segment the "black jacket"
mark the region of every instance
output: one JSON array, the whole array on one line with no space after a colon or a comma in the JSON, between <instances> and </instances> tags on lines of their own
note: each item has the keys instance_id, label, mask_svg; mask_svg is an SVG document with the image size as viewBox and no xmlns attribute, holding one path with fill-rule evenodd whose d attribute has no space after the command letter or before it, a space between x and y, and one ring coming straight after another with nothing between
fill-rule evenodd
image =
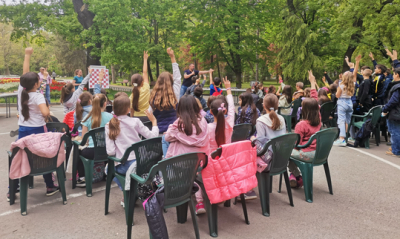
<instances>
[{"instance_id":1,"label":"black jacket","mask_svg":"<svg viewBox=\"0 0 400 239\"><path fill-rule=\"evenodd\" d=\"M389 102L383 107L382 111L386 113L387 112L389 112L388 117L389 120L398 121L400 121L400 81L398 81L397 84L394 84L389 93Z\"/></svg>"},{"instance_id":2,"label":"black jacket","mask_svg":"<svg viewBox=\"0 0 400 239\"><path fill-rule=\"evenodd\" d=\"M373 92L373 84L371 79L366 79L364 80L363 80L359 87L358 96L358 100L360 104L364 107L371 108L372 105L371 96Z\"/></svg>"},{"instance_id":3,"label":"black jacket","mask_svg":"<svg viewBox=\"0 0 400 239\"><path fill-rule=\"evenodd\" d=\"M156 192L149 198L145 204L145 213L150 232L151 233L153 238L156 239L168 239L168 233L167 229L163 215L164 203L164 188L163 186L159 188L158 188Z\"/></svg>"}]
</instances>

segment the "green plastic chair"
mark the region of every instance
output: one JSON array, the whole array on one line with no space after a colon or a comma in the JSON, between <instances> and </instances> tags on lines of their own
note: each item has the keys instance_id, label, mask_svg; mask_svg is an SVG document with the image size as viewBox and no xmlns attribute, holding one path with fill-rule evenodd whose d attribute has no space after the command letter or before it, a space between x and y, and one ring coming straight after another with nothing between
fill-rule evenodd
<instances>
[{"instance_id":1,"label":"green plastic chair","mask_svg":"<svg viewBox=\"0 0 400 239\"><path fill-rule=\"evenodd\" d=\"M334 141L337 137L338 133L338 128L329 128L320 131L311 136L308 142L304 145L297 145L296 148L303 149L309 147L314 140L316 140L316 149L315 156L312 160L308 161L298 158L290 157L290 160L294 162L300 170L302 175L304 186L305 197L307 202L312 203L313 199L313 167L323 165L325 172L328 184L329 192L333 195L330 173L328 163L328 158Z\"/></svg>"},{"instance_id":2,"label":"green plastic chair","mask_svg":"<svg viewBox=\"0 0 400 239\"><path fill-rule=\"evenodd\" d=\"M202 197L203 195L203 201L205 205L208 220L209 228L209 232L211 237L218 237L218 204L211 204L205 189L201 174L202 173L198 174L196 178L196 182L200 187L203 192ZM250 225L248 218L246 203L244 196L244 194L241 194L240 196L246 224ZM222 148L218 148L218 149L213 152L212 152L211 156L212 158L216 158L217 156L221 156L222 150ZM225 207L230 207L230 200L227 200L224 204ZM205 166L204 165L203 169L207 167ZM236 199L235 201L234 205L235 203L236 205Z\"/></svg>"},{"instance_id":3,"label":"green plastic chair","mask_svg":"<svg viewBox=\"0 0 400 239\"><path fill-rule=\"evenodd\" d=\"M331 122L331 118L330 120L331 113L334 109L335 107L335 103L333 102L329 102L322 104L320 108L321 120L322 124L324 124L328 127L332 127Z\"/></svg>"},{"instance_id":4,"label":"green plastic chair","mask_svg":"<svg viewBox=\"0 0 400 239\"><path fill-rule=\"evenodd\" d=\"M290 133L292 129L292 118L294 118L296 125L297 119L297 112L299 107L301 106L302 101L300 98L291 102L291 104L287 107L279 107L278 110L278 114L282 116L285 119L288 131ZM289 109L292 108L292 112L291 115L287 115L281 114L281 110L284 109Z\"/></svg>"},{"instance_id":5,"label":"green plastic chair","mask_svg":"<svg viewBox=\"0 0 400 239\"><path fill-rule=\"evenodd\" d=\"M380 138L380 128L379 121L381 117L382 110L381 106L375 106L369 110L369 112L362 116L360 115L352 115L351 122L348 128L346 136L346 143L347 141L349 136L350 126L353 126L359 129L363 127L362 126L367 119L370 118L371 120L372 128L373 126L372 133L374 134L377 146L379 146ZM369 140L368 138L365 142L365 148L369 149ZM357 118L362 119L361 121L355 122L356 117Z\"/></svg>"},{"instance_id":6,"label":"green plastic chair","mask_svg":"<svg viewBox=\"0 0 400 239\"><path fill-rule=\"evenodd\" d=\"M20 179L20 201L21 215L27 215L27 202L29 179L31 177L51 173L55 171L57 172L57 177L62 197L62 201L65 206L67 202L65 187L64 162L57 168L57 163L58 153L52 158L47 158L41 157L32 153L28 148L23 148L27 155L31 169L30 174ZM18 178L15 180L10 180L9 191L10 189L10 205L14 204L15 198L14 183L17 183ZM12 152L9 152L9 162L11 166L12 160L19 150L21 148L14 148ZM65 134L61 139L59 151L62 143L63 145L68 139Z\"/></svg>"},{"instance_id":7,"label":"green plastic chair","mask_svg":"<svg viewBox=\"0 0 400 239\"><path fill-rule=\"evenodd\" d=\"M249 138L253 130L253 126L252 125L248 123L246 123L242 124L234 125L232 134L231 141L234 142L245 140Z\"/></svg>"},{"instance_id":8,"label":"green plastic chair","mask_svg":"<svg viewBox=\"0 0 400 239\"><path fill-rule=\"evenodd\" d=\"M195 213L195 205L191 199L192 195L192 190L196 174L202 170L207 164L207 155L204 153L188 153L166 159L159 162L151 168L148 177L144 179L137 174L131 174L131 190L129 191L129 195L127 233L127 238L131 238L133 217L133 213L136 199L135 194L137 190L138 183L142 184L151 182L154 176L159 172L161 172L163 176L164 185L164 209L175 207L177 207L177 214L179 218L179 208L187 208L187 204L190 203L190 209L196 236L197 239L199 238L199 234L196 214ZM200 166L201 162L203 166Z\"/></svg>"},{"instance_id":9,"label":"green plastic chair","mask_svg":"<svg viewBox=\"0 0 400 239\"><path fill-rule=\"evenodd\" d=\"M298 143L300 139L299 135L294 133L289 133L284 135L278 136L270 140L264 145L262 150L258 153L258 157L268 153L269 147L273 152L273 157L270 163L269 171L259 172L256 173L258 184L261 206L263 215L269 217L270 215L270 210L269 193L272 192L272 177L276 175L280 175L280 180L282 180L282 175L284 175L287 190L290 204L292 206L294 206L293 202L291 189L288 176L287 167L291 153L294 148ZM280 186L278 192L282 192Z\"/></svg>"},{"instance_id":10,"label":"green plastic chair","mask_svg":"<svg viewBox=\"0 0 400 239\"><path fill-rule=\"evenodd\" d=\"M106 150L105 135L105 131L104 127L98 127L100 128L93 129L86 133L83 138L81 142L73 141L74 149L74 155L72 185L73 190L76 186L76 178L74 174L76 173L78 160L82 160L84 167L85 172L86 190L87 197L91 197L92 195L93 168L95 163L108 161L108 156ZM95 152L94 160L89 159L85 158L79 154L78 146L84 146L88 141L90 136L93 139Z\"/></svg>"},{"instance_id":11,"label":"green plastic chair","mask_svg":"<svg viewBox=\"0 0 400 239\"><path fill-rule=\"evenodd\" d=\"M109 203L109 198L111 186L112 181L115 176L121 184L124 197L125 207L126 221L127 219L128 207L129 201L127 192L125 190L125 175L119 174L115 172L114 162L125 163L130 156L131 152L135 152L136 161L137 165L136 172L137 175L142 175L149 172L152 167L162 160L163 153L162 150L162 145L161 141L162 137L157 137L155 138L147 139L134 144L127 149L121 159L114 157L108 156L108 166L106 187L105 208L105 215L109 214L108 213ZM135 205L137 198L137 191L131 194L135 198L134 203ZM132 223L133 221L133 212L132 210Z\"/></svg>"}]
</instances>

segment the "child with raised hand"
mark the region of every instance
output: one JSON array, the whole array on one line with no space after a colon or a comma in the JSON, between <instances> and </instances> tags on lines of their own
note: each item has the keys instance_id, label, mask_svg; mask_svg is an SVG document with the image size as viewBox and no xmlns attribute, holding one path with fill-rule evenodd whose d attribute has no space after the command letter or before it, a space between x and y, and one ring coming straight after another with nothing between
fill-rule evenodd
<instances>
[{"instance_id":1,"label":"child with raised hand","mask_svg":"<svg viewBox=\"0 0 400 239\"><path fill-rule=\"evenodd\" d=\"M238 117L236 120L235 124L239 124L248 123L252 124L252 126L255 126L257 118L261 115L259 109L258 110L253 100L253 96L249 93L244 93L239 96L239 103L240 107L238 109Z\"/></svg>"},{"instance_id":2,"label":"child with raised hand","mask_svg":"<svg viewBox=\"0 0 400 239\"><path fill-rule=\"evenodd\" d=\"M159 130L157 126L157 121L153 114L146 110L145 113L150 121L152 122L152 130L149 130L142 122L139 118L132 118L126 115L131 111L131 100L126 96L119 96L113 101L114 117L105 125L106 145L107 154L118 158L122 158L127 148L133 144L141 141L140 135L148 139L159 136ZM115 171L120 174L126 174L126 173L131 165L136 163L135 153L133 151L126 162L122 164L116 163ZM115 176L114 180L118 185L121 190L122 190L121 184ZM132 173L136 173L135 169Z\"/></svg>"},{"instance_id":3,"label":"child with raised hand","mask_svg":"<svg viewBox=\"0 0 400 239\"><path fill-rule=\"evenodd\" d=\"M356 76L359 65L361 59L361 55L356 57L356 66L354 72L347 71L343 74L343 78L337 90L336 96L338 99L337 104L338 122L338 126L340 130L339 139L335 141L333 145L345 147L347 144L345 139L346 135L348 125L351 121L351 117L353 113L353 103L351 99L354 93L355 89Z\"/></svg>"},{"instance_id":4,"label":"child with raised hand","mask_svg":"<svg viewBox=\"0 0 400 239\"><path fill-rule=\"evenodd\" d=\"M213 100L210 106L210 111L214 117L214 122L207 125L207 129L210 145L210 153L211 153L221 146L221 145L231 143L231 139L233 131L234 122L235 114L235 108L231 90L231 84L225 76L224 82L227 92L226 100L227 98L228 109L226 109L226 105L224 100L220 98L217 98ZM204 207L202 193L200 189L195 193L197 203L196 208L196 214L200 214L206 212ZM227 114L227 117L224 115Z\"/></svg>"},{"instance_id":5,"label":"child with raised hand","mask_svg":"<svg viewBox=\"0 0 400 239\"><path fill-rule=\"evenodd\" d=\"M178 105L177 110L177 114L178 118L169 126L167 131L163 137L162 143L163 151L165 158L168 158L182 154L193 152L203 152L207 154L209 153L209 138L207 132L207 121L202 117L200 112L201 110L195 98L190 95L184 95Z\"/></svg>"},{"instance_id":6,"label":"child with raised hand","mask_svg":"<svg viewBox=\"0 0 400 239\"><path fill-rule=\"evenodd\" d=\"M46 101L43 94L37 93L37 90L40 86L40 79L38 74L34 72L30 72L30 58L33 53L33 49L30 47L25 49L25 56L23 66L23 74L20 78L20 84L18 88L18 112L19 116L18 119L19 131L18 140L32 134L38 134L45 133L46 118L50 116L50 111L46 104ZM54 184L51 173L43 175L46 185L46 196L50 196L58 192L59 188ZM16 183L15 191L17 191L18 183ZM6 197L9 201L9 192Z\"/></svg>"},{"instance_id":7,"label":"child with raised hand","mask_svg":"<svg viewBox=\"0 0 400 239\"><path fill-rule=\"evenodd\" d=\"M192 79L195 79L195 82L193 82L193 86L192 84L186 91L186 94L189 94L194 95L194 90L199 87L203 88L206 82L206 74L203 74L203 81L200 85L200 78L197 76L193 76Z\"/></svg>"},{"instance_id":8,"label":"child with raised hand","mask_svg":"<svg viewBox=\"0 0 400 239\"><path fill-rule=\"evenodd\" d=\"M92 104L92 109L90 113L83 119L82 124L82 138L88 132L93 129L100 127L104 127L113 117L111 113L105 112L107 104L107 97L102 94L96 94L93 99ZM88 159L94 159L95 150L94 149L94 144L93 139L89 136L88 143L88 147L84 148L83 150L79 150L80 155ZM79 159L77 167L80 179L76 182L78 187L86 187L84 177L85 173L83 163Z\"/></svg>"},{"instance_id":9,"label":"child with raised hand","mask_svg":"<svg viewBox=\"0 0 400 239\"><path fill-rule=\"evenodd\" d=\"M299 144L302 145L306 144L312 135L319 131L321 127L320 110L317 100L317 95L315 86L316 82L315 78L311 71L309 71L309 80L311 84L311 98L304 98L302 102L302 120L296 124L295 133L300 134L300 140ZM303 181L299 170L294 162L290 161L288 166L291 173L289 178L291 187L295 188L303 186ZM292 157L298 158L304 160L309 160L313 158L315 154L316 146L316 140L309 147L301 150L295 149L292 152Z\"/></svg>"},{"instance_id":10,"label":"child with raised hand","mask_svg":"<svg viewBox=\"0 0 400 239\"><path fill-rule=\"evenodd\" d=\"M82 93L84 89L85 86L89 80L91 76L91 74L93 70L89 68L88 71L89 73L84 79L79 86L77 90L75 90L75 87L73 83L68 83L62 87L61 96L60 102L63 104L64 108L64 114L66 114L72 111L75 111L76 105L77 102L79 97Z\"/></svg>"},{"instance_id":11,"label":"child with raised hand","mask_svg":"<svg viewBox=\"0 0 400 239\"><path fill-rule=\"evenodd\" d=\"M143 77L139 74L135 74L131 76L132 93L129 98L131 101L131 105L130 116L139 118L143 123L149 120L145 112L149 107L150 92L150 88L148 76L148 63L147 65L149 55L147 51L144 51L143 58Z\"/></svg>"},{"instance_id":12,"label":"child with raised hand","mask_svg":"<svg viewBox=\"0 0 400 239\"><path fill-rule=\"evenodd\" d=\"M150 96L150 106L157 120L159 129L159 133L161 134L167 131L169 125L173 123L177 118L176 114L176 110L179 99L181 84L181 74L179 68L179 66L176 62L174 52L171 48L167 48L167 52L171 59L173 71L173 76L168 72L164 72L160 74Z\"/></svg>"}]
</instances>

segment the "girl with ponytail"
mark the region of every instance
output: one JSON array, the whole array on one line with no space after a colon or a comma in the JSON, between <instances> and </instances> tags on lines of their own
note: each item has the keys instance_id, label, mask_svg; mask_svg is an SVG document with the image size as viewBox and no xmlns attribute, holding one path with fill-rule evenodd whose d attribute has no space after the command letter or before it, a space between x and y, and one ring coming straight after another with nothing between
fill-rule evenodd
<instances>
[{"instance_id":1,"label":"girl with ponytail","mask_svg":"<svg viewBox=\"0 0 400 239\"><path fill-rule=\"evenodd\" d=\"M89 131L96 128L100 127L104 127L113 117L111 113L105 112L107 104L107 97L102 94L96 94L93 99L92 104L92 109L90 113L82 120L82 138ZM94 159L94 144L93 139L89 136L88 143L88 147L83 149L84 150L79 150L80 155L88 159ZM77 168L80 178L77 183L77 187L85 187L86 185L84 179L85 171L84 173L84 168L83 163L79 159Z\"/></svg>"},{"instance_id":2,"label":"girl with ponytail","mask_svg":"<svg viewBox=\"0 0 400 239\"><path fill-rule=\"evenodd\" d=\"M91 76L92 71L93 70L89 68L88 70L89 74L85 77L79 86L76 91L75 88L74 83L68 83L62 87L61 94L60 102L63 104L64 108L64 114L66 114L72 111L75 111L76 105L77 102L79 97L82 93L84 90L85 85L87 84Z\"/></svg>"},{"instance_id":3,"label":"girl with ponytail","mask_svg":"<svg viewBox=\"0 0 400 239\"><path fill-rule=\"evenodd\" d=\"M149 107L150 91L150 87L148 77L148 66L147 62L149 57L147 51L144 51L143 60L143 77L139 74L132 75L131 79L131 83L133 87L132 89L132 93L129 98L131 103L130 106L130 116L139 118L143 122L149 121L145 112Z\"/></svg>"},{"instance_id":4,"label":"girl with ponytail","mask_svg":"<svg viewBox=\"0 0 400 239\"><path fill-rule=\"evenodd\" d=\"M131 109L131 101L127 96L121 95L113 101L113 105L114 115L110 122L105 125L106 145L107 154L121 159L128 147L137 142L141 141L140 135L148 139L149 138L157 137L159 134L159 130L157 126L157 121L153 114L145 111L146 116L152 123L152 130L150 130L144 125L140 119L136 118L132 118L127 115ZM115 163L116 165L115 169L118 174L126 174L127 171L132 164L136 164L135 153L132 152L127 161L123 164ZM122 190L121 184L115 176L114 180ZM133 171L134 174L137 171Z\"/></svg>"},{"instance_id":5,"label":"girl with ponytail","mask_svg":"<svg viewBox=\"0 0 400 239\"><path fill-rule=\"evenodd\" d=\"M32 134L38 134L45 133L46 120L50 115L50 111L46 104L46 101L43 95L37 92L37 90L40 86L39 75L34 72L30 72L30 58L33 53L33 49L30 47L25 49L25 56L23 66L23 74L20 78L20 84L18 88L18 106L19 120L18 118L19 131L18 140ZM52 179L52 173L43 175L46 185L46 195L50 196L59 191L58 187L54 183ZM18 183L15 183L15 192L18 187ZM9 192L6 197L9 199Z\"/></svg>"},{"instance_id":6,"label":"girl with ponytail","mask_svg":"<svg viewBox=\"0 0 400 239\"><path fill-rule=\"evenodd\" d=\"M222 79L227 91L226 102L222 97L218 97L211 102L210 107L210 111L214 118L214 122L207 125L207 130L209 138L210 146L210 153L214 151L219 147L224 144L231 143L231 138L233 131L234 122L235 114L235 110L234 103L231 90L231 84L226 77ZM202 191L198 190L195 194L197 203L196 208L196 214L201 214L206 212L204 207L203 200ZM224 115L227 114L227 117Z\"/></svg>"},{"instance_id":7,"label":"girl with ponytail","mask_svg":"<svg viewBox=\"0 0 400 239\"><path fill-rule=\"evenodd\" d=\"M79 97L76 104L76 107L74 115L74 125L78 122L79 122L86 118L86 116L90 113L92 109L92 105L93 97L89 92L83 92ZM80 136L82 133L82 127L79 127L78 131Z\"/></svg>"}]
</instances>

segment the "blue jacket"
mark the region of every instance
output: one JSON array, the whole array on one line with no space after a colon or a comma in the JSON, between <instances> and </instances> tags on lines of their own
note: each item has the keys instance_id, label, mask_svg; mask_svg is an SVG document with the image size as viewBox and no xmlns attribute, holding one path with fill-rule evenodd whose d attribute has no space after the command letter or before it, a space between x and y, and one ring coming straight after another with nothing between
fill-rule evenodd
<instances>
[{"instance_id":1,"label":"blue jacket","mask_svg":"<svg viewBox=\"0 0 400 239\"><path fill-rule=\"evenodd\" d=\"M388 120L400 121L400 81L397 82L394 82L394 84L389 93L389 96L390 98L388 103L383 106L382 111L385 113L389 113Z\"/></svg>"}]
</instances>

